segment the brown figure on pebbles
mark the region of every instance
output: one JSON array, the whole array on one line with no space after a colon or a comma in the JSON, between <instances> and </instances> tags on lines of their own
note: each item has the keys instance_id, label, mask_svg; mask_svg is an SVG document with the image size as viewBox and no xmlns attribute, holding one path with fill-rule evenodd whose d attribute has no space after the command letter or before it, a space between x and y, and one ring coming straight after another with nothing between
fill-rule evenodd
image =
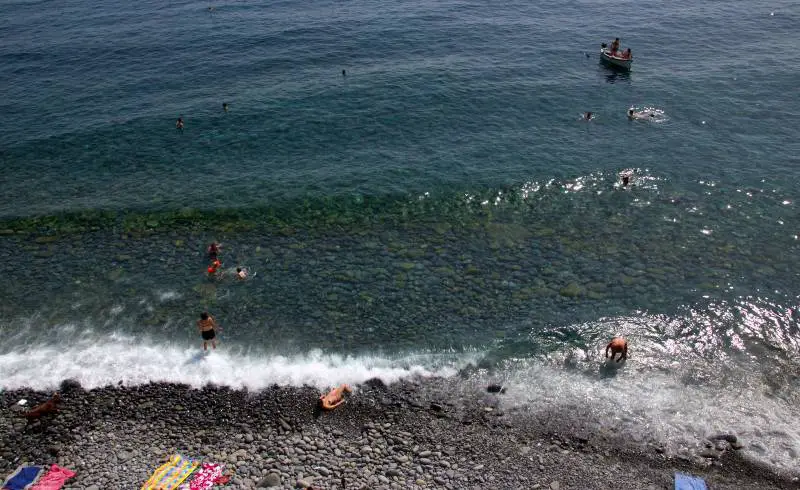
<instances>
[{"instance_id":1,"label":"brown figure on pebbles","mask_svg":"<svg viewBox=\"0 0 800 490\"><path fill-rule=\"evenodd\" d=\"M333 389L327 394L320 397L318 404L323 410L333 410L345 402L345 393L349 393L353 391L348 385L345 384Z\"/></svg>"},{"instance_id":2,"label":"brown figure on pebbles","mask_svg":"<svg viewBox=\"0 0 800 490\"><path fill-rule=\"evenodd\" d=\"M58 411L57 403L61 400L59 392L55 392L51 398L46 402L36 406L31 410L22 414L25 417L30 420L33 419L37 419L41 417Z\"/></svg>"}]
</instances>

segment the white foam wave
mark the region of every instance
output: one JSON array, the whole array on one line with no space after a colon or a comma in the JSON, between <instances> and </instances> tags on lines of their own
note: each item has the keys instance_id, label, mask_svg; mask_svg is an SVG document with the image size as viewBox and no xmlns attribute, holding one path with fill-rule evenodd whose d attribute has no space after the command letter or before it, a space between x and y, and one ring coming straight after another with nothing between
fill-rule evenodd
<instances>
[{"instance_id":1,"label":"white foam wave","mask_svg":"<svg viewBox=\"0 0 800 490\"><path fill-rule=\"evenodd\" d=\"M573 406L589 410L600 425L597 429L624 436L629 440L642 443L652 441L663 445L668 455L689 454L701 447L704 438L718 433L735 433L744 445L743 453L755 459L785 469L796 469L800 461L800 414L789 400L770 395L762 384L754 383L747 373L739 371L740 381L721 384L687 382L687 371L676 366L673 372L636 365L638 361L629 361L627 366L602 373L570 369L534 361L519 361L506 372L507 394L501 398L506 406L527 407L534 411L560 406Z\"/></svg>"},{"instance_id":2,"label":"white foam wave","mask_svg":"<svg viewBox=\"0 0 800 490\"><path fill-rule=\"evenodd\" d=\"M200 387L208 383L255 390L275 384L293 386L310 385L321 389L341 383L357 384L372 378L378 378L387 383L414 376L451 376L467 365L478 360L480 353L444 355L419 353L405 356L349 356L316 350L294 356L254 352L243 353L221 347L205 356L197 347L148 343L116 333L100 341L93 335L87 335L68 346L29 346L0 356L0 388L9 389L27 387L46 390L55 389L63 379L74 379L87 389L120 383L133 385L151 382L175 382Z\"/></svg>"}]
</instances>

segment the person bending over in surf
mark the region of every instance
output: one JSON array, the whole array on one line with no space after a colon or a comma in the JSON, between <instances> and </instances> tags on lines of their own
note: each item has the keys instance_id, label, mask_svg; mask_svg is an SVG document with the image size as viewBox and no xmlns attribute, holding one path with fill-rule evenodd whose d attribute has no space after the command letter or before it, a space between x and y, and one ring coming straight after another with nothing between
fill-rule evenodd
<instances>
[{"instance_id":1,"label":"person bending over in surf","mask_svg":"<svg viewBox=\"0 0 800 490\"><path fill-rule=\"evenodd\" d=\"M203 340L203 350L207 352L207 344L210 340L213 349L216 348L215 340L216 335L215 330L217 327L215 320L206 311L200 314L200 320L197 321L197 325Z\"/></svg>"},{"instance_id":2,"label":"person bending over in surf","mask_svg":"<svg viewBox=\"0 0 800 490\"><path fill-rule=\"evenodd\" d=\"M609 356L609 349L611 352L611 360L613 361L617 353L621 354L619 359L615 362L619 362L627 359L627 355L628 343L624 338L620 337L615 337L609 343L606 347L605 352L605 357L608 358Z\"/></svg>"}]
</instances>

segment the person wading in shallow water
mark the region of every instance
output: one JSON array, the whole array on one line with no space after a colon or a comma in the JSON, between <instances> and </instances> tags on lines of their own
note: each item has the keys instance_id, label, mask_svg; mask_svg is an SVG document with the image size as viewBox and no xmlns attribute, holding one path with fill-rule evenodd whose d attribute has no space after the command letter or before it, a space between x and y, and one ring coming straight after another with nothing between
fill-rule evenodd
<instances>
[{"instance_id":1,"label":"person wading in shallow water","mask_svg":"<svg viewBox=\"0 0 800 490\"><path fill-rule=\"evenodd\" d=\"M206 311L200 314L200 320L197 321L197 325L203 340L203 350L207 352L207 344L210 340L213 349L216 348L215 340L216 334L215 330L217 327L215 320Z\"/></svg>"},{"instance_id":2,"label":"person wading in shallow water","mask_svg":"<svg viewBox=\"0 0 800 490\"><path fill-rule=\"evenodd\" d=\"M609 349L611 352L611 360L613 361L617 353L621 354L619 359L615 362L620 362L627 359L627 355L628 343L624 338L620 337L615 337L609 343L606 347L605 352L605 357L608 358L609 356Z\"/></svg>"}]
</instances>

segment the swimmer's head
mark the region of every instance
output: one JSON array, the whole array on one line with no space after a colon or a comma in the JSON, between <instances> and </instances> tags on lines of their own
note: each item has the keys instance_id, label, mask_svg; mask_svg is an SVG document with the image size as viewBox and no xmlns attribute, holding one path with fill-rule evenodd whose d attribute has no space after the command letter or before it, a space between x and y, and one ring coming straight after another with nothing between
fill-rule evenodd
<instances>
[{"instance_id":1,"label":"swimmer's head","mask_svg":"<svg viewBox=\"0 0 800 490\"><path fill-rule=\"evenodd\" d=\"M628 111L628 115L631 116L635 115L634 114L634 109L632 108L631 107Z\"/></svg>"},{"instance_id":2,"label":"swimmer's head","mask_svg":"<svg viewBox=\"0 0 800 490\"><path fill-rule=\"evenodd\" d=\"M202 312L200 316L201 320L207 320L209 317L208 313L206 312Z\"/></svg>"},{"instance_id":3,"label":"swimmer's head","mask_svg":"<svg viewBox=\"0 0 800 490\"><path fill-rule=\"evenodd\" d=\"M237 273L243 272L241 271L243 270L239 267L236 268Z\"/></svg>"}]
</instances>

